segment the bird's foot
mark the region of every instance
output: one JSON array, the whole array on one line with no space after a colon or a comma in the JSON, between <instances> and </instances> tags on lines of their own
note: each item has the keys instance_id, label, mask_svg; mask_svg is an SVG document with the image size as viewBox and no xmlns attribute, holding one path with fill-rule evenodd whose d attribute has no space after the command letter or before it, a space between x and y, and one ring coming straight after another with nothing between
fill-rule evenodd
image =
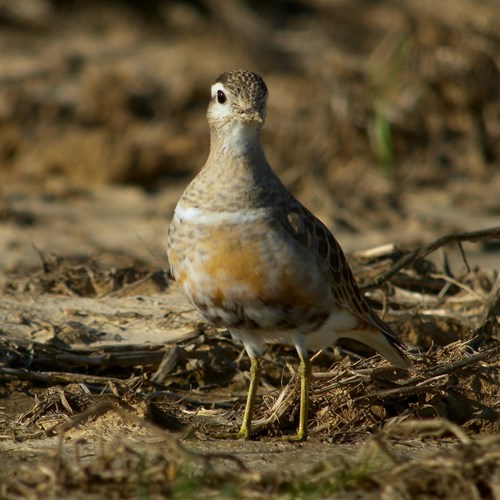
<instances>
[{"instance_id":1,"label":"bird's foot","mask_svg":"<svg viewBox=\"0 0 500 500\"><path fill-rule=\"evenodd\" d=\"M250 430L242 427L238 432L225 432L215 433L210 436L216 439L230 439L234 440L245 439L250 439L251 435Z\"/></svg>"},{"instance_id":2,"label":"bird's foot","mask_svg":"<svg viewBox=\"0 0 500 500\"><path fill-rule=\"evenodd\" d=\"M292 435L283 436L279 438L280 441L297 442L303 442L307 440L307 432L299 430L296 434Z\"/></svg>"}]
</instances>

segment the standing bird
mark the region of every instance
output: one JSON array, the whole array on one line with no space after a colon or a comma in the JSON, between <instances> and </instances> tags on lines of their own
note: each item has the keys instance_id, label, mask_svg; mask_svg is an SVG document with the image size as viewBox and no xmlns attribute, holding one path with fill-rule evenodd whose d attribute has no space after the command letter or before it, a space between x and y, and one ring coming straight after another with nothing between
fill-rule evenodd
<instances>
[{"instance_id":1,"label":"standing bird","mask_svg":"<svg viewBox=\"0 0 500 500\"><path fill-rule=\"evenodd\" d=\"M249 439L255 399L261 373L260 358L267 342L294 345L300 358L299 372L301 384L299 425L297 434L289 439L304 441L307 437L307 423L311 366L307 350L319 350L333 344L343 336L369 345L396 366L407 370L410 366L401 343L389 327L373 311L362 296L341 248L329 230L287 190L267 162L259 137L265 119L268 91L265 83L259 75L242 69L221 74L211 88L211 99L207 114L210 127L210 151L204 167L189 185L179 200L169 229L167 253L172 274L191 302L207 320L230 331L233 338L242 342L251 361L251 379L241 429L231 437Z\"/></svg>"}]
</instances>

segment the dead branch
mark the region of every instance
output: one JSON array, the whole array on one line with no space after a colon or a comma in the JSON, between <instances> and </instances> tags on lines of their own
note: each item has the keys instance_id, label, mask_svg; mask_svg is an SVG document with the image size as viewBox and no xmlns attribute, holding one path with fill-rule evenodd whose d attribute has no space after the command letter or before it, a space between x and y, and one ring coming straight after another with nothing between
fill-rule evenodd
<instances>
[{"instance_id":1,"label":"dead branch","mask_svg":"<svg viewBox=\"0 0 500 500\"><path fill-rule=\"evenodd\" d=\"M378 276L375 280L360 287L363 291L379 287L383 283L389 279L402 269L410 265L417 260L423 258L443 246L449 243L454 242L460 243L466 241L470 242L487 241L494 239L500 239L500 226L496 227L477 231L458 233L451 233L436 239L428 244L416 249L400 259L386 272Z\"/></svg>"},{"instance_id":2,"label":"dead branch","mask_svg":"<svg viewBox=\"0 0 500 500\"><path fill-rule=\"evenodd\" d=\"M196 459L202 460L205 465L209 465L213 460L222 460L234 462L242 471L247 471L245 464L237 457L231 454L221 453L202 453L191 450L183 445L179 439L171 432L167 432L151 422L117 405L110 401L104 401L88 408L68 421L56 425L46 431L47 434L52 433L62 435L69 430L88 421L91 418L99 417L111 411L116 413L126 422L146 429L169 444L171 449Z\"/></svg>"},{"instance_id":3,"label":"dead branch","mask_svg":"<svg viewBox=\"0 0 500 500\"><path fill-rule=\"evenodd\" d=\"M216 401L212 400L208 402L195 399L189 396L180 394L180 393L169 390L164 390L149 392L142 396L147 400L153 400L157 398L163 400L167 399L174 403L184 403L191 406L216 408L225 409L230 409L234 407L234 402Z\"/></svg>"},{"instance_id":4,"label":"dead branch","mask_svg":"<svg viewBox=\"0 0 500 500\"><path fill-rule=\"evenodd\" d=\"M348 403L366 400L378 400L396 396L408 396L424 392L427 393L432 393L438 391L438 389L446 384L447 379L443 378L441 383L431 386L427 385L419 385L403 386L396 388L388 389L366 394L354 398Z\"/></svg>"},{"instance_id":5,"label":"dead branch","mask_svg":"<svg viewBox=\"0 0 500 500\"><path fill-rule=\"evenodd\" d=\"M446 384L448 379L447 375L457 370L476 363L481 360L487 359L500 353L500 344L492 348L446 365L441 366L425 375L412 378L405 384L398 387L366 394L353 398L352 402L367 400L380 399L391 397L417 394L423 392L429 393L434 392Z\"/></svg>"},{"instance_id":6,"label":"dead branch","mask_svg":"<svg viewBox=\"0 0 500 500\"><path fill-rule=\"evenodd\" d=\"M496 355L500 354L500 344L484 351L480 352L446 365L440 366L426 375L411 379L409 383L414 383L452 373L457 370L476 363L476 362L487 359Z\"/></svg>"},{"instance_id":7,"label":"dead branch","mask_svg":"<svg viewBox=\"0 0 500 500\"><path fill-rule=\"evenodd\" d=\"M96 348L74 349L66 349L37 342L10 338L8 339L0 339L0 348L6 352L12 352L13 357L23 358L24 353L29 352L30 366L43 367L53 367L55 363L62 370L72 370L76 368L86 368L95 367L102 369L113 367L129 368L137 366L158 366L165 353L165 344L150 345L102 346Z\"/></svg>"},{"instance_id":8,"label":"dead branch","mask_svg":"<svg viewBox=\"0 0 500 500\"><path fill-rule=\"evenodd\" d=\"M441 418L431 420L400 422L383 431L383 435L387 436L403 435L407 436L415 432L424 437L427 436L433 436L431 437L441 436L447 433L452 433L463 445L470 445L473 441L459 426L448 420Z\"/></svg>"},{"instance_id":9,"label":"dead branch","mask_svg":"<svg viewBox=\"0 0 500 500\"><path fill-rule=\"evenodd\" d=\"M106 384L110 382L121 386L128 385L132 382L140 380L139 376L132 379L123 380L111 377L91 375L75 373L55 372L43 372L33 371L26 369L19 369L4 367L0 367L0 375L3 375L25 380L34 380L44 382L50 384L86 383L91 384Z\"/></svg>"}]
</instances>

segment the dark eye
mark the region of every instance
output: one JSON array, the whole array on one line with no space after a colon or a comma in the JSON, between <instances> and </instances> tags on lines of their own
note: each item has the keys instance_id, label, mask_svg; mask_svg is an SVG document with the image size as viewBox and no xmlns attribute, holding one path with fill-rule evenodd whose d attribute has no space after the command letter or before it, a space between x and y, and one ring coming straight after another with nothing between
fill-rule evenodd
<instances>
[{"instance_id":1,"label":"dark eye","mask_svg":"<svg viewBox=\"0 0 500 500\"><path fill-rule=\"evenodd\" d=\"M223 104L225 103L227 99L225 94L223 91L219 90L217 92L217 99L218 103Z\"/></svg>"}]
</instances>

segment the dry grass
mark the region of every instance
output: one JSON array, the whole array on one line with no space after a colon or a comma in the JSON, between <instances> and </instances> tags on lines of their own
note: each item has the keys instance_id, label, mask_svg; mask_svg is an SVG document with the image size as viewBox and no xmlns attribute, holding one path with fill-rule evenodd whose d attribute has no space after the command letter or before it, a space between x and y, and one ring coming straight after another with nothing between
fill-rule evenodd
<instances>
[{"instance_id":1,"label":"dry grass","mask_svg":"<svg viewBox=\"0 0 500 500\"><path fill-rule=\"evenodd\" d=\"M443 498L493 498L498 490L498 428L500 411L498 389L500 383L498 329L498 277L480 269L452 277L425 261L421 251L388 256L386 248L369 250L358 257L358 272L366 281L387 267L385 288L370 296L375 305L381 297L386 318L413 344L412 357L416 368L410 376L387 365L378 357L360 360L360 346L350 345L316 355L309 427L312 442L364 443L352 459L334 457L313 461L309 470L284 474L251 471L238 457L238 452L206 453L191 449L185 438L206 440L219 429L238 425L247 367L244 360L235 360L237 351L224 333L214 332L170 345L74 347L63 342L72 338L55 334L59 341L48 344L11 339L0 339L8 366L0 366L0 374L11 379L22 379L54 386L41 392L34 407L14 420L3 424L19 443L59 436L57 449L41 466L20 469L14 478L2 483L4 498L63 496L74 490L80 495L104 495L109 491L122 497L161 495L182 498L201 494L216 497L226 490L232 496L319 497L382 495L388 498L438 497ZM271 350L266 359L267 389L257 410L259 437L284 436L296 426L298 406L298 380L293 368L293 352ZM116 272L104 274L93 264L59 265L21 282L34 295L86 290L93 296L95 287L82 287L78 281L99 280L101 289L120 297L120 291L150 282L155 288L154 271L128 272L129 279L116 282ZM430 448L417 457L410 453L416 439ZM456 332L451 336L449 324L456 319ZM484 232L484 238L496 237L496 231ZM72 445L62 444L69 433ZM9 288L19 289L14 279ZM439 338L442 327L447 336ZM55 359L59 369L52 369Z\"/></svg>"},{"instance_id":2,"label":"dry grass","mask_svg":"<svg viewBox=\"0 0 500 500\"><path fill-rule=\"evenodd\" d=\"M114 437L98 437L98 446L89 453L86 439L73 437L73 445L63 445L63 433L56 449L47 456L43 463L33 467L21 466L14 478L0 483L2 499L63 497L69 494L94 498L111 494L125 498L158 496L184 498L201 495L216 499L222 495L255 498L265 495L275 498L319 497L394 498L495 498L498 493L500 438L496 435L472 440L462 429L447 420L439 419L403 422L395 420L367 441L357 454L348 458L335 456L317 462L303 474L260 473L250 470L235 456L229 453L201 453L190 451L173 435L111 403L102 403L90 407L84 414L65 424L63 432L69 431L89 418L98 418L110 412L115 413L120 420L108 419L107 426L114 429ZM406 452L401 452L401 442L415 448L416 442L432 442L438 439L443 443L443 436L454 436L445 438L446 447L433 451L431 446L417 458ZM125 425L133 428L135 440L118 431Z\"/></svg>"},{"instance_id":3,"label":"dry grass","mask_svg":"<svg viewBox=\"0 0 500 500\"><path fill-rule=\"evenodd\" d=\"M396 5L390 2L262 2L232 1L152 2L138 8L130 2L21 2L5 0L0 13L0 161L2 196L0 203L0 389L0 469L0 498L200 497L351 498L500 498L499 369L500 281L498 271L500 178L500 99L499 11L495 1L419 0ZM275 440L296 427L298 400L295 353L289 348L271 347L264 361L265 376L256 413L261 423L257 440L246 444L210 441L213 432L238 426L247 385L248 360L226 334L201 321L171 285L164 256L164 226L181 189L202 165L209 147L205 113L209 83L221 72L238 66L260 71L270 88L268 122L263 133L267 156L288 187L352 248L377 247L351 255L351 263L369 301L409 346L416 369L409 376L391 368L363 346L348 342L315 355L308 444L278 446ZM259 453L276 465L280 450L291 458L269 470L257 462ZM339 453L321 454L331 442ZM477 255L491 266L472 264Z\"/></svg>"}]
</instances>

